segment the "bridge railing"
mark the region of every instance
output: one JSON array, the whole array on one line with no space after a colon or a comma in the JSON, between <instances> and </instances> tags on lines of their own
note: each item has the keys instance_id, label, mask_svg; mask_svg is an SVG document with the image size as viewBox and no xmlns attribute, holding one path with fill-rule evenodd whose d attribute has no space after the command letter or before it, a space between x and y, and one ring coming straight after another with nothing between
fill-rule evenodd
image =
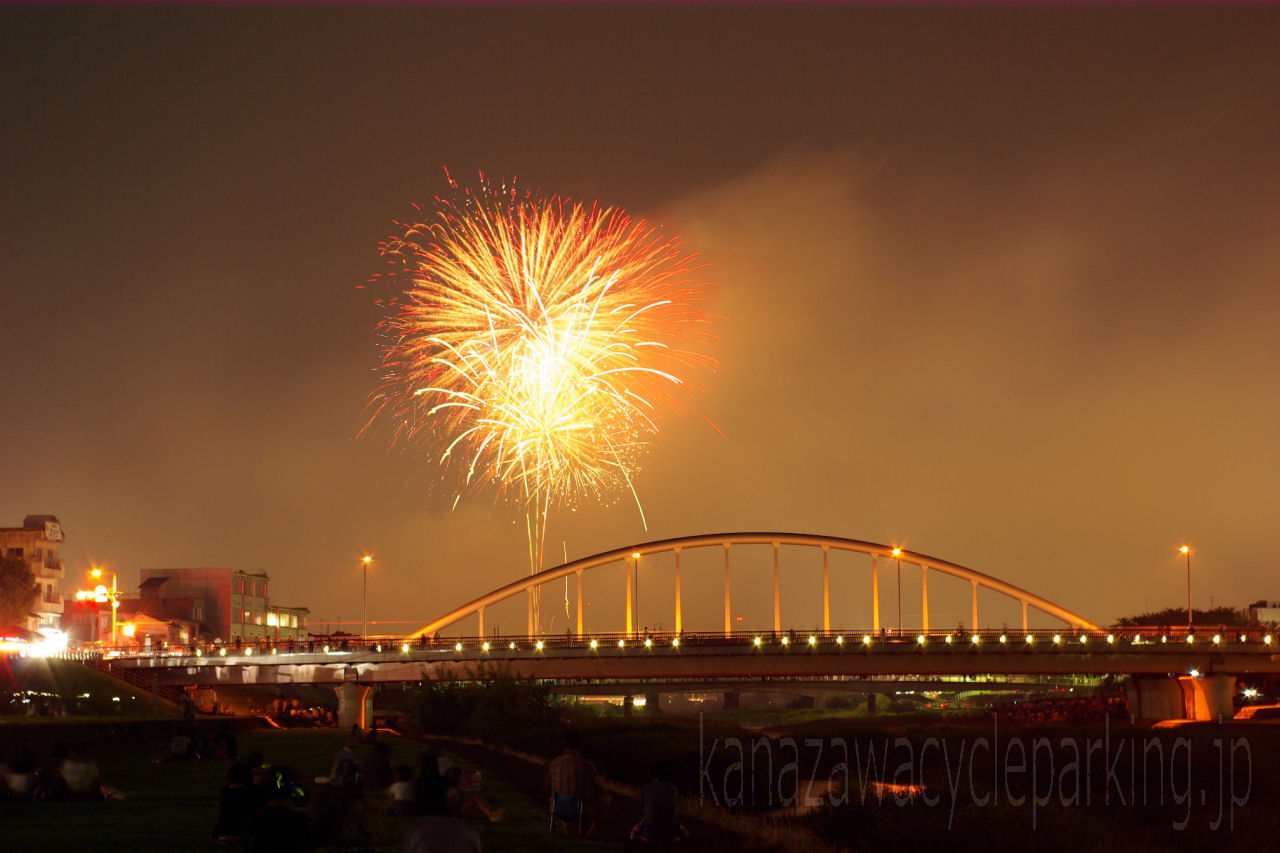
<instances>
[{"instance_id":1,"label":"bridge railing","mask_svg":"<svg viewBox=\"0 0 1280 853\"><path fill-rule=\"evenodd\" d=\"M1181 629L1013 630L939 631L858 630L854 629L714 632L600 632L587 634L515 635L441 638L317 636L305 641L174 645L151 649L126 648L67 651L62 658L87 661L151 661L151 665L166 665L166 660L204 658L213 666L230 657L240 663L272 664L296 655L362 655L392 658L426 653L436 657L458 655L471 659L491 655L623 650L679 653L683 649L778 652L958 651L1136 652L1165 653L1189 648L1272 653L1280 639L1263 626L1192 630Z\"/></svg>"}]
</instances>

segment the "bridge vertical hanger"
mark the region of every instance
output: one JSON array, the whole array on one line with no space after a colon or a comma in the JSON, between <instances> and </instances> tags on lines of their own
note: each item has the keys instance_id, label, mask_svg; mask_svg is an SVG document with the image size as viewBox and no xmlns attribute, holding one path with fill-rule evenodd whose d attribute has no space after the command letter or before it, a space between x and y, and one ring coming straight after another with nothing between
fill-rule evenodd
<instances>
[{"instance_id":1,"label":"bridge vertical hanger","mask_svg":"<svg viewBox=\"0 0 1280 853\"><path fill-rule=\"evenodd\" d=\"M1021 601L1022 631L1025 633L1028 629L1028 615L1027 610L1028 604L1027 600L1023 599Z\"/></svg>"},{"instance_id":2,"label":"bridge vertical hanger","mask_svg":"<svg viewBox=\"0 0 1280 853\"><path fill-rule=\"evenodd\" d=\"M677 634L682 633L682 596L681 579L680 560L681 548L674 548L675 558L675 629Z\"/></svg>"},{"instance_id":3,"label":"bridge vertical hanger","mask_svg":"<svg viewBox=\"0 0 1280 853\"><path fill-rule=\"evenodd\" d=\"M927 572L927 568L924 562L920 561L922 589L922 626L921 631L927 633L929 630L928 603Z\"/></svg>"},{"instance_id":4,"label":"bridge vertical hanger","mask_svg":"<svg viewBox=\"0 0 1280 853\"><path fill-rule=\"evenodd\" d=\"M576 610L576 633L580 639L584 634L583 626L583 569L576 570L577 593Z\"/></svg>"},{"instance_id":5,"label":"bridge vertical hanger","mask_svg":"<svg viewBox=\"0 0 1280 853\"><path fill-rule=\"evenodd\" d=\"M978 617L978 584L976 579L971 579L971 585L972 597L971 601L972 607L971 627L975 632L979 626Z\"/></svg>"},{"instance_id":6,"label":"bridge vertical hanger","mask_svg":"<svg viewBox=\"0 0 1280 853\"><path fill-rule=\"evenodd\" d=\"M880 611L877 554L871 553L871 571L872 589L871 593L872 603L873 631L878 633L880 629Z\"/></svg>"},{"instance_id":7,"label":"bridge vertical hanger","mask_svg":"<svg viewBox=\"0 0 1280 853\"><path fill-rule=\"evenodd\" d=\"M534 636L534 605L535 591L536 587L531 585L527 591L528 595L527 610L527 632L530 637Z\"/></svg>"},{"instance_id":8,"label":"bridge vertical hanger","mask_svg":"<svg viewBox=\"0 0 1280 853\"><path fill-rule=\"evenodd\" d=\"M829 547L825 545L822 548L823 558L822 581L823 615L823 633L830 632L830 605L829 582Z\"/></svg>"},{"instance_id":9,"label":"bridge vertical hanger","mask_svg":"<svg viewBox=\"0 0 1280 853\"><path fill-rule=\"evenodd\" d=\"M724 551L724 633L727 638L732 633L731 614L730 571L729 555L730 543L723 543Z\"/></svg>"},{"instance_id":10,"label":"bridge vertical hanger","mask_svg":"<svg viewBox=\"0 0 1280 853\"><path fill-rule=\"evenodd\" d=\"M632 636L634 633L635 611L634 613L633 589L635 574L635 558L630 558L626 563L627 570L626 583L626 622L625 631L628 636Z\"/></svg>"},{"instance_id":11,"label":"bridge vertical hanger","mask_svg":"<svg viewBox=\"0 0 1280 853\"><path fill-rule=\"evenodd\" d=\"M476 610L478 618L478 636L483 637L485 636L484 607L480 607Z\"/></svg>"},{"instance_id":12,"label":"bridge vertical hanger","mask_svg":"<svg viewBox=\"0 0 1280 853\"><path fill-rule=\"evenodd\" d=\"M780 632L781 628L780 615L780 582L779 559L779 542L773 542L773 629L775 633Z\"/></svg>"}]
</instances>

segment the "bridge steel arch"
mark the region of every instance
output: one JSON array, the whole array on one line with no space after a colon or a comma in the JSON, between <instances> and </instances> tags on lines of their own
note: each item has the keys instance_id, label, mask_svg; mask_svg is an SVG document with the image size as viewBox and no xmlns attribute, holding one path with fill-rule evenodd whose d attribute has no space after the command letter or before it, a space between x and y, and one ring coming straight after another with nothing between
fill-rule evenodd
<instances>
[{"instance_id":1,"label":"bridge steel arch","mask_svg":"<svg viewBox=\"0 0 1280 853\"><path fill-rule=\"evenodd\" d=\"M436 637L440 631L475 614L479 620L479 635L484 636L484 612L487 607L524 592L528 597L528 634L534 635L534 591L541 585L573 575L577 578L576 635L583 636L583 572L619 562L627 563L626 633L634 634L635 606L633 595L638 560L644 556L673 552L675 556L675 632L682 632L682 611L680 553L686 549L724 547L724 634L731 634L730 613L731 592L729 552L732 545L771 545L773 549L773 601L774 631L781 630L779 550L782 545L820 548L822 552L823 631L830 631L829 552L833 550L865 554L871 557L871 591L874 631L880 631L878 559L882 558L916 564L921 567L922 629L928 632L928 572L935 571L971 582L972 627L978 628L978 588L984 587L1021 603L1023 631L1027 631L1029 606L1080 630L1097 631L1101 628L1088 620L1020 587L961 565L904 549L895 554L893 545L823 535L776 532L737 532L699 535L661 540L620 548L570 562L518 579L444 614L410 634L409 638Z\"/></svg>"}]
</instances>

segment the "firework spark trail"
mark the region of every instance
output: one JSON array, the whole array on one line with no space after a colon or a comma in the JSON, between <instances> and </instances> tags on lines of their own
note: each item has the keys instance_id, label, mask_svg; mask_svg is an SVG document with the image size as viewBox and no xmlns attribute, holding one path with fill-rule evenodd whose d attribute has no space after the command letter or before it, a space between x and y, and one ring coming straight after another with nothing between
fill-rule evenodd
<instances>
[{"instance_id":1,"label":"firework spark trail","mask_svg":"<svg viewBox=\"0 0 1280 853\"><path fill-rule=\"evenodd\" d=\"M697 278L702 265L697 256L621 210L516 192L513 185L493 188L482 180L478 187L438 200L433 213L380 246L395 268L396 291L378 328L384 339L382 384L372 400L373 416L393 421L394 441L429 450L456 479L457 494L487 486L533 515L538 541L531 562L540 568L547 513L559 505L609 500L630 485L641 456L660 430L663 411L679 411L693 386L689 376L715 368L705 351L712 338L702 304L708 286Z\"/></svg>"}]
</instances>

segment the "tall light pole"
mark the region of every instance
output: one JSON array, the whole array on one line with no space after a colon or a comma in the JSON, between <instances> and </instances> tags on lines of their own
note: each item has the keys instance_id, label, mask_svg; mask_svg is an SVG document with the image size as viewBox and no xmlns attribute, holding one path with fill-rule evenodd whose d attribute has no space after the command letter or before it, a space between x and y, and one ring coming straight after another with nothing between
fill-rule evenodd
<instances>
[{"instance_id":1,"label":"tall light pole","mask_svg":"<svg viewBox=\"0 0 1280 853\"><path fill-rule=\"evenodd\" d=\"M367 641L367 572L368 566L372 560L372 556L366 555L362 557L362 596L363 606L362 610L363 614L362 641Z\"/></svg>"},{"instance_id":2,"label":"tall light pole","mask_svg":"<svg viewBox=\"0 0 1280 853\"><path fill-rule=\"evenodd\" d=\"M901 635L902 631L902 609L901 568L901 556L902 550L899 546L892 549L892 554L895 558L897 566L897 592L898 614L898 634Z\"/></svg>"},{"instance_id":3,"label":"tall light pole","mask_svg":"<svg viewBox=\"0 0 1280 853\"><path fill-rule=\"evenodd\" d=\"M110 593L111 623L111 643L112 647L116 647L117 633L117 609L119 605L118 601L117 576L115 572L112 572L112 584ZM90 575L95 578L100 578L102 574L102 569L95 566L91 570Z\"/></svg>"},{"instance_id":4,"label":"tall light pole","mask_svg":"<svg viewBox=\"0 0 1280 853\"><path fill-rule=\"evenodd\" d=\"M1184 554L1186 558L1187 596L1188 626L1188 632L1192 632L1193 623L1191 593L1191 548L1184 544L1179 549L1180 553Z\"/></svg>"}]
</instances>

